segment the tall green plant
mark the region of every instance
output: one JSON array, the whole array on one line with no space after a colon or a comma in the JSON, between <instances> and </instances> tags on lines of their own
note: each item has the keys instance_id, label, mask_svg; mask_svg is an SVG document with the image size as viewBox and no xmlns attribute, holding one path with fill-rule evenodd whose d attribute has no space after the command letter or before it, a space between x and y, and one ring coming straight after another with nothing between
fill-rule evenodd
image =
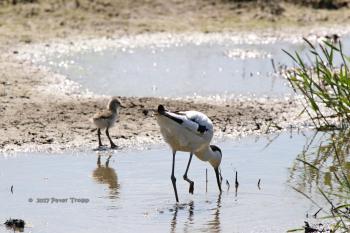
<instances>
[{"instance_id":1,"label":"tall green plant","mask_svg":"<svg viewBox=\"0 0 350 233\"><path fill-rule=\"evenodd\" d=\"M311 42L304 38L308 46L312 59L309 65L303 60L297 51L294 55L284 50L282 50L292 58L296 65L294 69L287 71L287 77L291 85L296 93L302 94L305 99L308 106L304 106L304 110L311 118L315 126L319 129L330 129L347 127L350 121L350 75L347 61L348 59L343 53L342 45L340 41L336 46L326 41L316 47ZM332 124L332 118L336 118L340 124ZM342 61L337 66L335 63L335 57Z\"/></svg>"}]
</instances>

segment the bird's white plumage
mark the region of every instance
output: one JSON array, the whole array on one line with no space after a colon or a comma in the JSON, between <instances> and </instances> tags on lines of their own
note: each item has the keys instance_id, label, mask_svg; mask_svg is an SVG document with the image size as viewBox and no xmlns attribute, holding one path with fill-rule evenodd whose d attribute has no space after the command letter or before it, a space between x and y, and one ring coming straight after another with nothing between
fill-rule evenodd
<instances>
[{"instance_id":1,"label":"bird's white plumage","mask_svg":"<svg viewBox=\"0 0 350 233\"><path fill-rule=\"evenodd\" d=\"M174 174L175 160L175 155L177 151L190 152L190 156L186 171L183 177L190 185L189 192L193 194L194 186L194 182L189 179L187 175L193 154L202 161L208 161L214 168L219 189L221 193L221 183L219 173L219 167L221 162L222 156L220 148L210 144L213 137L213 125L211 120L203 113L195 111L173 112L167 111L163 105L159 105L158 110L157 121L160 127L160 130L166 142L169 144L173 151L172 173L171 178L177 203L178 201L178 197L176 185L176 179Z\"/></svg>"},{"instance_id":2,"label":"bird's white plumage","mask_svg":"<svg viewBox=\"0 0 350 233\"><path fill-rule=\"evenodd\" d=\"M213 125L211 120L204 114L200 112L194 111L185 111L181 112L167 112L165 113L171 116L182 121L181 124L170 118L164 115L159 114L157 120L160 127L161 132L166 142L171 146L174 151L180 151L191 152L195 154L201 160L207 161L211 158L208 158L208 153L200 153L208 148L211 141L213 137ZM204 126L206 130L203 132L198 131L200 126Z\"/></svg>"}]
</instances>

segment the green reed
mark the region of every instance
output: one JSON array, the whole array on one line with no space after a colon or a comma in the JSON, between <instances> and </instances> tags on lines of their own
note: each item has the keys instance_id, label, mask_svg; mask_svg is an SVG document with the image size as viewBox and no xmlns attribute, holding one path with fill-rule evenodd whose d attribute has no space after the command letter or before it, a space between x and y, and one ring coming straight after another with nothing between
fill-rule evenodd
<instances>
[{"instance_id":1,"label":"green reed","mask_svg":"<svg viewBox=\"0 0 350 233\"><path fill-rule=\"evenodd\" d=\"M350 80L348 63L349 59L343 53L342 45L340 41L336 44L325 41L317 46L315 46L306 39L304 39L309 49L309 53L311 60L310 64L303 60L297 51L294 55L284 50L282 50L292 58L296 65L294 69L287 71L287 78L296 93L302 94L307 103L302 113L306 112L310 117L316 127L320 130L327 130L337 128L346 128L350 121ZM339 65L335 65L335 60L336 56L341 61ZM334 120L340 124L333 124Z\"/></svg>"}]
</instances>

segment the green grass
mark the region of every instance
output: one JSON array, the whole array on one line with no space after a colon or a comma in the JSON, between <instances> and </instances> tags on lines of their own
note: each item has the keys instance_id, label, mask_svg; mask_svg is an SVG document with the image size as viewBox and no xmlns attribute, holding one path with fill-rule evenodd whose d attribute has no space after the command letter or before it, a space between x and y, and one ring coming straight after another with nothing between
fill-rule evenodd
<instances>
[{"instance_id":1,"label":"green grass","mask_svg":"<svg viewBox=\"0 0 350 233\"><path fill-rule=\"evenodd\" d=\"M343 54L341 41L337 45L326 41L316 46L304 38L309 48L309 54L313 59L310 64L303 60L299 53L295 52L294 55L286 51L285 52L292 58L296 65L295 68L287 72L287 77L295 92L302 94L305 99L308 106L305 106L304 110L310 117L317 128L321 130L339 128L347 128L350 121L350 76L348 63L349 59ZM342 61L340 65L335 65L335 57ZM334 118L337 120L338 124L331 123Z\"/></svg>"}]
</instances>

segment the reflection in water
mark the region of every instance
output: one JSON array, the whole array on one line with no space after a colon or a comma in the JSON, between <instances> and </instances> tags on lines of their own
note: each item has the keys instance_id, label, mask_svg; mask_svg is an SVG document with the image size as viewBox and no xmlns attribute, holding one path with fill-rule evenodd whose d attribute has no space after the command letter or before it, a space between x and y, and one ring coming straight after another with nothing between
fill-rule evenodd
<instances>
[{"instance_id":1,"label":"reflection in water","mask_svg":"<svg viewBox=\"0 0 350 233\"><path fill-rule=\"evenodd\" d=\"M186 222L185 221L184 231L185 233L190 232L192 231L188 228L193 224L194 217L193 219L194 215L194 202L192 201L190 201L188 205L188 218Z\"/></svg>"},{"instance_id":2,"label":"reflection in water","mask_svg":"<svg viewBox=\"0 0 350 233\"><path fill-rule=\"evenodd\" d=\"M191 201L187 204L176 204L174 207L174 213L170 223L170 231L171 233L175 233L176 231L177 224L178 220L178 214L179 210L185 209L186 206L188 210L188 216L186 222L185 221L183 232L192 232L190 228L194 223L194 203L195 202ZM212 232L217 233L221 232L220 214L221 202L221 192L219 195L216 203L216 207L214 208L213 219L208 221L206 225L206 229L205 229L201 231L208 232Z\"/></svg>"},{"instance_id":3,"label":"reflection in water","mask_svg":"<svg viewBox=\"0 0 350 233\"><path fill-rule=\"evenodd\" d=\"M209 227L208 232L212 232L217 233L221 232L220 214L221 202L221 198L222 194L220 193L217 200L216 204L217 204L216 208L214 209L215 211L213 215L214 216L213 220L209 221L208 224Z\"/></svg>"},{"instance_id":4,"label":"reflection in water","mask_svg":"<svg viewBox=\"0 0 350 233\"><path fill-rule=\"evenodd\" d=\"M8 231L9 232L15 232L13 233L18 232L24 232L24 228L13 227L11 226L7 226L5 227Z\"/></svg>"},{"instance_id":5,"label":"reflection in water","mask_svg":"<svg viewBox=\"0 0 350 233\"><path fill-rule=\"evenodd\" d=\"M107 184L110 192L109 193L109 197L110 199L114 199L118 198L120 185L118 183L118 178L116 173L114 169L109 167L109 161L112 155L111 152L107 152L108 157L105 163L105 165L101 165L101 157L102 153L98 151L97 167L93 172L92 176L97 183L103 184Z\"/></svg>"},{"instance_id":6,"label":"reflection in water","mask_svg":"<svg viewBox=\"0 0 350 233\"><path fill-rule=\"evenodd\" d=\"M188 217L186 222L185 223L184 227L184 232L188 232L189 225L193 223L194 207L194 203L195 202L191 201L187 204L180 204L178 203L174 205L174 211L173 218L172 218L170 226L171 226L170 231L172 233L176 232L177 223L177 219L179 210L183 210L184 209L188 206Z\"/></svg>"},{"instance_id":7,"label":"reflection in water","mask_svg":"<svg viewBox=\"0 0 350 233\"><path fill-rule=\"evenodd\" d=\"M174 210L174 214L172 219L171 222L170 227L171 225L170 232L172 233L176 232L177 219L178 211L178 204L176 204Z\"/></svg>"},{"instance_id":8,"label":"reflection in water","mask_svg":"<svg viewBox=\"0 0 350 233\"><path fill-rule=\"evenodd\" d=\"M329 134L325 134L320 138L315 135L295 161L291 171L290 181L295 189L299 192L312 197L315 192L322 195L329 204L329 207L321 206L325 211L328 216L333 216L333 222L345 231L342 232L349 232L350 228L350 209L347 207L350 206L349 200L350 188L350 130ZM315 219L317 214L320 210L314 214ZM317 145L316 149L311 147Z\"/></svg>"},{"instance_id":9,"label":"reflection in water","mask_svg":"<svg viewBox=\"0 0 350 233\"><path fill-rule=\"evenodd\" d=\"M340 193L345 191L343 186L339 185L339 177L350 178L350 131L341 131L336 133L324 133L320 135L316 133L305 145L303 151L299 154L290 170L290 177L289 182L300 191L311 193L316 188L320 188L326 190L338 192Z\"/></svg>"}]
</instances>

